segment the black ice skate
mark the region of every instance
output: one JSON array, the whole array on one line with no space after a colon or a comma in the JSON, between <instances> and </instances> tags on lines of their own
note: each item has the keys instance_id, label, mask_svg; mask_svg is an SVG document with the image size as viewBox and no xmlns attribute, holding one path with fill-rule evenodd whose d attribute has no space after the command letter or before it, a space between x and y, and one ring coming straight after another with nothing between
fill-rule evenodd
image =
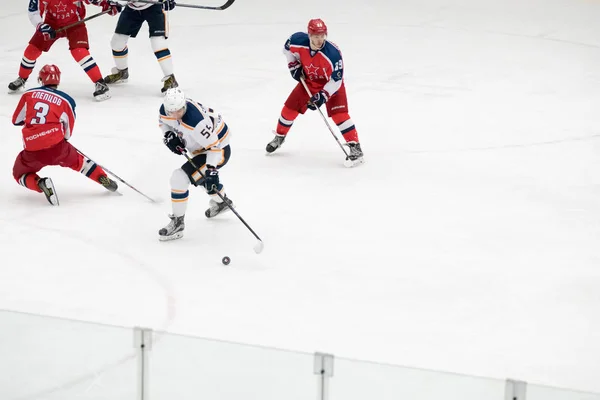
<instances>
[{"instance_id":1,"label":"black ice skate","mask_svg":"<svg viewBox=\"0 0 600 400\"><path fill-rule=\"evenodd\" d=\"M128 80L129 76L128 72L128 68L127 68L120 70L116 68L113 68L110 75L108 75L104 78L104 82L107 84L126 83Z\"/></svg>"},{"instance_id":2,"label":"black ice skate","mask_svg":"<svg viewBox=\"0 0 600 400\"><path fill-rule=\"evenodd\" d=\"M46 197L49 203L53 205L59 205L59 201L52 181L50 178L42 178L37 181L38 186L42 191Z\"/></svg>"},{"instance_id":3,"label":"black ice skate","mask_svg":"<svg viewBox=\"0 0 600 400\"><path fill-rule=\"evenodd\" d=\"M235 208L233 202L226 196L224 196L225 201L221 202L211 199L209 203L209 208L205 212L205 216L208 218L212 218L223 212L229 211L230 207Z\"/></svg>"},{"instance_id":4,"label":"black ice skate","mask_svg":"<svg viewBox=\"0 0 600 400\"><path fill-rule=\"evenodd\" d=\"M111 98L111 95L108 86L105 82L104 79L101 79L95 83L95 90L93 94L95 100L98 101L103 101Z\"/></svg>"},{"instance_id":5,"label":"black ice skate","mask_svg":"<svg viewBox=\"0 0 600 400\"><path fill-rule=\"evenodd\" d=\"M164 83L162 90L161 88L161 93L165 93L168 89L175 88L179 86L177 81L174 76L174 73L163 78L162 80Z\"/></svg>"},{"instance_id":6,"label":"black ice skate","mask_svg":"<svg viewBox=\"0 0 600 400\"><path fill-rule=\"evenodd\" d=\"M364 163L363 153L361 148L360 143L354 142L348 142L347 144L349 151L348 159L345 161L344 165L347 167L352 167L357 166Z\"/></svg>"},{"instance_id":7,"label":"black ice skate","mask_svg":"<svg viewBox=\"0 0 600 400\"><path fill-rule=\"evenodd\" d=\"M276 134L273 140L267 144L266 149L267 153L273 153L277 148L281 147L285 140L285 136Z\"/></svg>"},{"instance_id":8,"label":"black ice skate","mask_svg":"<svg viewBox=\"0 0 600 400\"><path fill-rule=\"evenodd\" d=\"M11 92L16 92L24 88L27 79L26 79L20 77L16 78L13 82L9 83L8 87Z\"/></svg>"},{"instance_id":9,"label":"black ice skate","mask_svg":"<svg viewBox=\"0 0 600 400\"><path fill-rule=\"evenodd\" d=\"M177 217L173 215L168 215L171 221L166 227L159 230L159 241L165 241L174 240L183 237L183 233L185 226L184 220L184 216Z\"/></svg>"},{"instance_id":10,"label":"black ice skate","mask_svg":"<svg viewBox=\"0 0 600 400\"><path fill-rule=\"evenodd\" d=\"M117 183L109 178L105 175L99 177L99 183L111 192L115 192L118 188L118 187Z\"/></svg>"}]
</instances>

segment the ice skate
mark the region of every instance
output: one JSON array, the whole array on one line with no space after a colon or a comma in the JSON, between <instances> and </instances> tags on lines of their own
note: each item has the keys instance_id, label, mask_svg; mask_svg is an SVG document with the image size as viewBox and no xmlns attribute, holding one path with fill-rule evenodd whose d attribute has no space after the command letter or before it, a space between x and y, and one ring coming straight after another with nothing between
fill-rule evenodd
<instances>
[{"instance_id":1,"label":"ice skate","mask_svg":"<svg viewBox=\"0 0 600 400\"><path fill-rule=\"evenodd\" d=\"M363 153L359 142L348 142L347 145L349 150L349 154L347 159L345 160L344 165L347 167L354 167L360 165L364 163Z\"/></svg>"},{"instance_id":2,"label":"ice skate","mask_svg":"<svg viewBox=\"0 0 600 400\"><path fill-rule=\"evenodd\" d=\"M165 241L174 240L183 237L183 233L185 226L184 220L184 216L177 217L171 214L169 217L171 220L169 224L165 227L159 230L159 241Z\"/></svg>"},{"instance_id":3,"label":"ice skate","mask_svg":"<svg viewBox=\"0 0 600 400\"><path fill-rule=\"evenodd\" d=\"M101 79L95 83L95 90L93 94L95 100L98 101L103 101L111 98L111 95L108 86L105 82L104 79Z\"/></svg>"},{"instance_id":4,"label":"ice skate","mask_svg":"<svg viewBox=\"0 0 600 400\"><path fill-rule=\"evenodd\" d=\"M42 191L46 197L49 203L53 205L59 205L59 201L52 181L50 178L42 178L37 181L38 186Z\"/></svg>"},{"instance_id":5,"label":"ice skate","mask_svg":"<svg viewBox=\"0 0 600 400\"><path fill-rule=\"evenodd\" d=\"M163 87L161 90L162 93L165 93L168 89L175 88L179 86L177 81L174 76L174 73L163 78L162 80L164 83Z\"/></svg>"},{"instance_id":6,"label":"ice skate","mask_svg":"<svg viewBox=\"0 0 600 400\"><path fill-rule=\"evenodd\" d=\"M219 202L210 198L209 207L205 212L205 216L208 218L212 218L223 212L226 212L230 210L230 207L234 208L235 207L232 201L226 196L224 196L225 201Z\"/></svg>"},{"instance_id":7,"label":"ice skate","mask_svg":"<svg viewBox=\"0 0 600 400\"><path fill-rule=\"evenodd\" d=\"M126 83L128 80L129 75L128 72L128 68L127 68L120 70L118 68L114 67L111 71L112 73L108 75L104 78L104 82L109 85L111 84L122 83Z\"/></svg>"},{"instance_id":8,"label":"ice skate","mask_svg":"<svg viewBox=\"0 0 600 400\"><path fill-rule=\"evenodd\" d=\"M28 80L20 77L16 78L13 82L9 83L8 87L11 93L17 92L24 89L25 83Z\"/></svg>"},{"instance_id":9,"label":"ice skate","mask_svg":"<svg viewBox=\"0 0 600 400\"><path fill-rule=\"evenodd\" d=\"M105 175L99 177L99 183L111 192L115 192L119 188L118 187L117 183L109 178Z\"/></svg>"},{"instance_id":10,"label":"ice skate","mask_svg":"<svg viewBox=\"0 0 600 400\"><path fill-rule=\"evenodd\" d=\"M267 144L266 148L266 152L268 153L272 153L280 147L281 147L285 140L285 135L280 135L276 134L273 140Z\"/></svg>"}]
</instances>

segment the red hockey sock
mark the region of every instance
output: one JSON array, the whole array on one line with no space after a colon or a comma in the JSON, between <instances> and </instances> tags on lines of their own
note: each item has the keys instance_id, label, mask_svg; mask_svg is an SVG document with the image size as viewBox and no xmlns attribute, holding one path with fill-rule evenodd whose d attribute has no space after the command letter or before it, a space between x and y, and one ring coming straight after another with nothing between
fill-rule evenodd
<instances>
[{"instance_id":1,"label":"red hockey sock","mask_svg":"<svg viewBox=\"0 0 600 400\"><path fill-rule=\"evenodd\" d=\"M101 176L106 176L106 172L98 165L93 161L85 157L78 153L78 159L77 163L68 167L83 174L87 177L98 183Z\"/></svg>"},{"instance_id":2,"label":"red hockey sock","mask_svg":"<svg viewBox=\"0 0 600 400\"><path fill-rule=\"evenodd\" d=\"M92 81L96 82L102 79L102 75L100 70L93 58L90 54L88 49L82 48L76 48L71 50L71 53L73 57L81 66Z\"/></svg>"},{"instance_id":3,"label":"red hockey sock","mask_svg":"<svg viewBox=\"0 0 600 400\"><path fill-rule=\"evenodd\" d=\"M31 190L38 192L42 192L38 185L38 180L41 178L35 173L29 173L22 175L17 181L19 184Z\"/></svg>"},{"instance_id":4,"label":"red hockey sock","mask_svg":"<svg viewBox=\"0 0 600 400\"><path fill-rule=\"evenodd\" d=\"M342 113L338 114L331 115L333 120L342 134L346 142L359 142L358 135L355 126L348 113Z\"/></svg>"},{"instance_id":5,"label":"red hockey sock","mask_svg":"<svg viewBox=\"0 0 600 400\"><path fill-rule=\"evenodd\" d=\"M294 121L299 114L299 112L291 109L286 106L284 106L281 112L281 115L278 121L276 132L279 135L286 135L289 131L292 126Z\"/></svg>"},{"instance_id":6,"label":"red hockey sock","mask_svg":"<svg viewBox=\"0 0 600 400\"><path fill-rule=\"evenodd\" d=\"M24 79L28 79L32 72L34 67L35 67L36 61L43 52L33 45L29 44L25 50L19 69L19 77Z\"/></svg>"}]
</instances>

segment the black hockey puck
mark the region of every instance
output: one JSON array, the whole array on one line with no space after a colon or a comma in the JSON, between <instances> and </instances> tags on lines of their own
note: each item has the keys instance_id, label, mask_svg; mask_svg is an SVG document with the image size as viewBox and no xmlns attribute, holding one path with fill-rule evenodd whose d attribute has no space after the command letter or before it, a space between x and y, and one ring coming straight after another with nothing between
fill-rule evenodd
<instances>
[{"instance_id":1,"label":"black hockey puck","mask_svg":"<svg viewBox=\"0 0 600 400\"><path fill-rule=\"evenodd\" d=\"M222 263L225 265L229 265L229 264L231 260L228 256L226 256L222 258Z\"/></svg>"}]
</instances>

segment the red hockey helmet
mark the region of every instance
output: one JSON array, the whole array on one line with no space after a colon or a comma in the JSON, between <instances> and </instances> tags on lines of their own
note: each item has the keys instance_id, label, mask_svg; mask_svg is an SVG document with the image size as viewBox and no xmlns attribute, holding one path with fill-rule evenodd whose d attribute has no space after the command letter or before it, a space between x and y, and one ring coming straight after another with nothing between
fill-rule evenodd
<instances>
[{"instance_id":1,"label":"red hockey helmet","mask_svg":"<svg viewBox=\"0 0 600 400\"><path fill-rule=\"evenodd\" d=\"M59 69L56 65L48 64L43 66L39 72L38 78L38 82L44 86L53 85L60 85L60 77L61 73Z\"/></svg>"},{"instance_id":2,"label":"red hockey helmet","mask_svg":"<svg viewBox=\"0 0 600 400\"><path fill-rule=\"evenodd\" d=\"M327 27L324 22L320 19L311 19L308 24L308 34L323 34L327 35Z\"/></svg>"}]
</instances>

